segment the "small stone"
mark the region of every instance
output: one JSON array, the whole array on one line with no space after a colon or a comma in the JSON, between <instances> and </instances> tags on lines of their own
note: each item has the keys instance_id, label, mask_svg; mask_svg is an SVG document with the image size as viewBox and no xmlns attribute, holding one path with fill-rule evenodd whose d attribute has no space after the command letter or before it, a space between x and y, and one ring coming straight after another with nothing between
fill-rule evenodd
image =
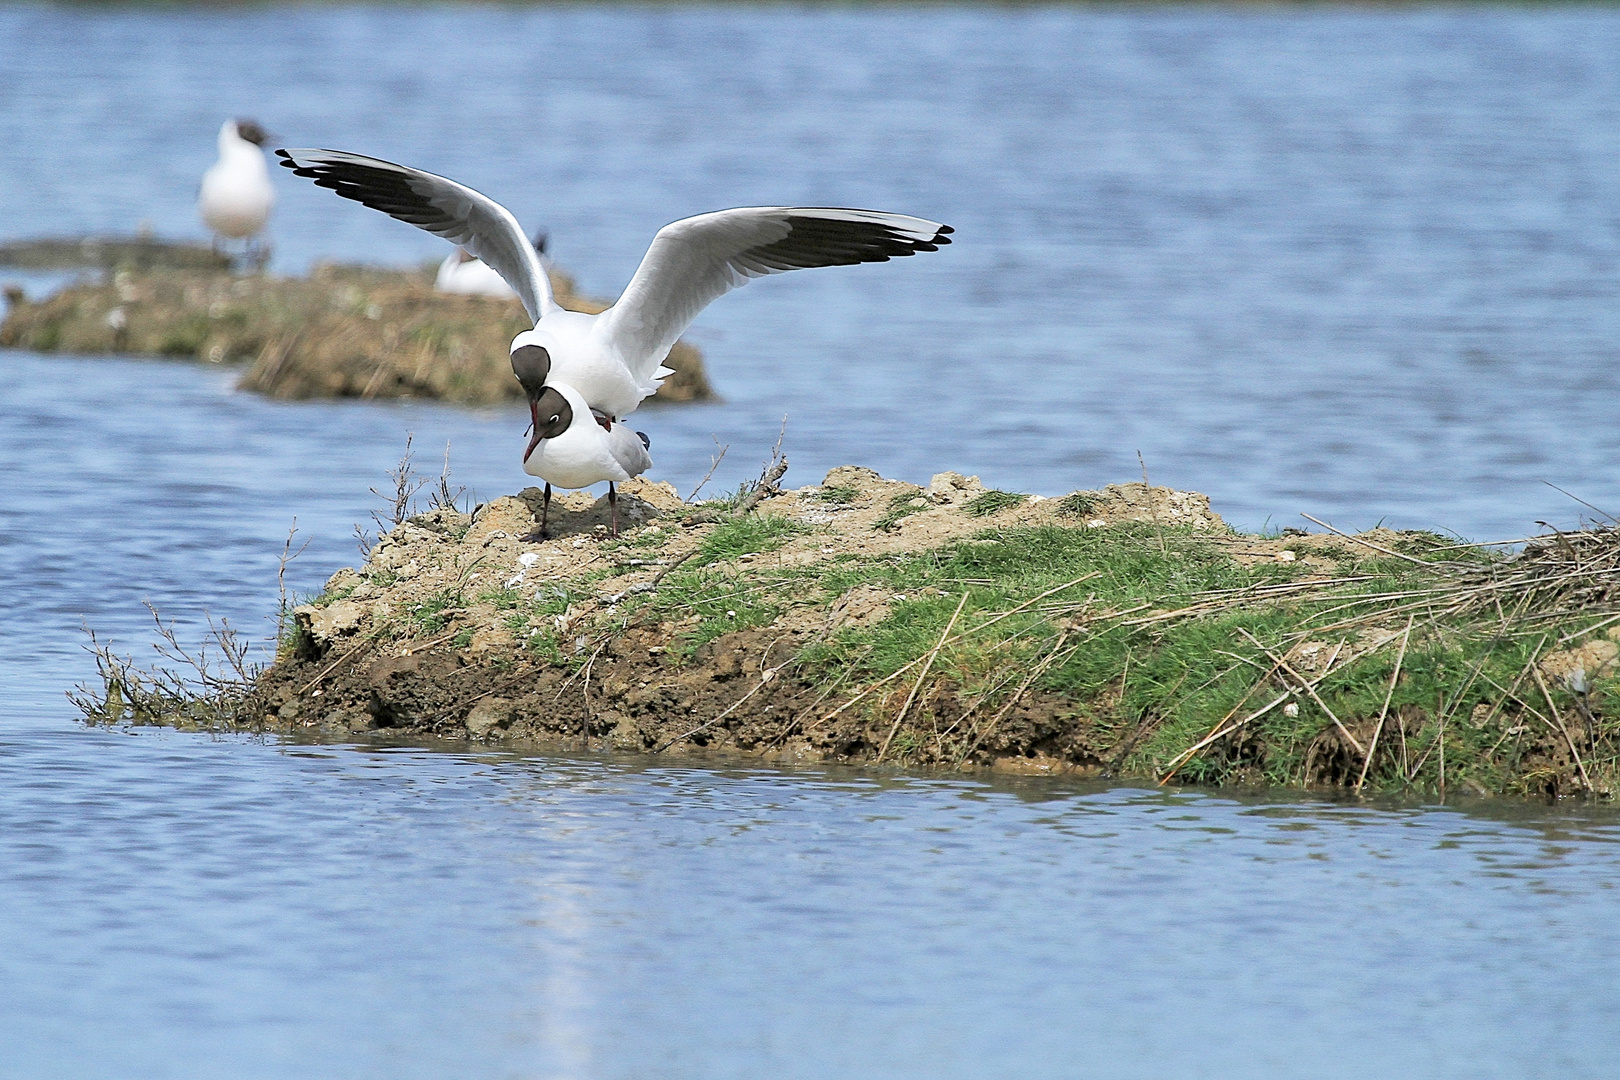
<instances>
[{"instance_id":1,"label":"small stone","mask_svg":"<svg viewBox=\"0 0 1620 1080\"><path fill-rule=\"evenodd\" d=\"M967 477L959 473L948 471L933 476L924 494L929 501L938 504L952 504L960 502L973 495L984 490L983 485L978 476Z\"/></svg>"},{"instance_id":2,"label":"small stone","mask_svg":"<svg viewBox=\"0 0 1620 1080\"><path fill-rule=\"evenodd\" d=\"M1299 705L1294 702L1289 702L1283 706L1282 711L1285 717L1292 718L1297 718L1300 712Z\"/></svg>"},{"instance_id":3,"label":"small stone","mask_svg":"<svg viewBox=\"0 0 1620 1080\"><path fill-rule=\"evenodd\" d=\"M296 700L290 700L281 705L278 710L278 715L281 720L286 721L292 721L297 719L302 713L302 704Z\"/></svg>"},{"instance_id":4,"label":"small stone","mask_svg":"<svg viewBox=\"0 0 1620 1080\"><path fill-rule=\"evenodd\" d=\"M1576 682L1585 688L1592 679L1611 677L1620 665L1620 646L1608 639L1590 640L1579 647L1549 653L1540 663L1541 672L1550 680L1564 682L1567 687Z\"/></svg>"},{"instance_id":5,"label":"small stone","mask_svg":"<svg viewBox=\"0 0 1620 1080\"><path fill-rule=\"evenodd\" d=\"M504 729L510 726L515 714L515 708L510 700L502 698L489 698L475 705L470 711L465 721L465 725L470 736L477 738L498 737Z\"/></svg>"},{"instance_id":6,"label":"small stone","mask_svg":"<svg viewBox=\"0 0 1620 1080\"><path fill-rule=\"evenodd\" d=\"M513 641L511 632L503 627L488 627L475 631L467 648L468 654L476 656L495 650L512 647Z\"/></svg>"},{"instance_id":7,"label":"small stone","mask_svg":"<svg viewBox=\"0 0 1620 1080\"><path fill-rule=\"evenodd\" d=\"M322 608L311 605L302 605L294 609L294 616L303 628L318 642L326 644L335 638L356 628L367 610L363 605L352 600L341 600Z\"/></svg>"},{"instance_id":8,"label":"small stone","mask_svg":"<svg viewBox=\"0 0 1620 1080\"><path fill-rule=\"evenodd\" d=\"M1295 562L1297 557L1295 552L1291 550L1283 550L1277 553L1277 559L1282 562Z\"/></svg>"},{"instance_id":9,"label":"small stone","mask_svg":"<svg viewBox=\"0 0 1620 1080\"><path fill-rule=\"evenodd\" d=\"M325 587L327 592L334 592L352 591L364 585L364 579L352 568L345 567L337 571L328 578Z\"/></svg>"}]
</instances>

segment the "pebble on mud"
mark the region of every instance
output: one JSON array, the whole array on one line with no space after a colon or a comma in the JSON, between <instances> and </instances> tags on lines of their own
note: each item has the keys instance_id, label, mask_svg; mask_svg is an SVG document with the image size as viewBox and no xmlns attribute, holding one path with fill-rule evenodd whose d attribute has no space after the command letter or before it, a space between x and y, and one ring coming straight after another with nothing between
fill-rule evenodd
<instances>
[{"instance_id":1,"label":"pebble on mud","mask_svg":"<svg viewBox=\"0 0 1620 1080\"><path fill-rule=\"evenodd\" d=\"M473 706L465 720L465 725L470 737L483 738L500 735L511 723L515 714L514 702L504 698L489 698Z\"/></svg>"}]
</instances>

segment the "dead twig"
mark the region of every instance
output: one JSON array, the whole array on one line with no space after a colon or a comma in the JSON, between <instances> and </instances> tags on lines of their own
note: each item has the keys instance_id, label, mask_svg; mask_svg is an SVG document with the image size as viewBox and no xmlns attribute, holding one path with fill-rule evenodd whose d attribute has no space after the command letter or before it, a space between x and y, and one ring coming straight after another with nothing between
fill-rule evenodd
<instances>
[{"instance_id":1,"label":"dead twig","mask_svg":"<svg viewBox=\"0 0 1620 1080\"><path fill-rule=\"evenodd\" d=\"M722 446L718 443L718 438L712 435L714 441L718 451L712 458L709 470L698 484L689 494L684 501L690 503L713 476L719 465L723 460L729 448L729 444Z\"/></svg>"},{"instance_id":2,"label":"dead twig","mask_svg":"<svg viewBox=\"0 0 1620 1080\"><path fill-rule=\"evenodd\" d=\"M970 594L965 589L963 595L934 648L928 655L927 660L887 734L874 763L881 763L894 737L920 690L922 685L956 623Z\"/></svg>"},{"instance_id":3,"label":"dead twig","mask_svg":"<svg viewBox=\"0 0 1620 1080\"><path fill-rule=\"evenodd\" d=\"M405 447L399 462L387 474L394 485L392 493L386 493L374 487L368 490L387 504L390 517L385 519L379 511L372 511L372 518L382 532L386 533L409 518L411 504L416 495L429 481L415 477L412 445L415 433L407 433Z\"/></svg>"},{"instance_id":4,"label":"dead twig","mask_svg":"<svg viewBox=\"0 0 1620 1080\"><path fill-rule=\"evenodd\" d=\"M1309 514L1302 514L1301 516L1344 538L1372 549L1389 556L1431 569L1437 569L1436 565L1417 558L1400 553L1372 542L1345 532L1316 518Z\"/></svg>"},{"instance_id":5,"label":"dead twig","mask_svg":"<svg viewBox=\"0 0 1620 1080\"><path fill-rule=\"evenodd\" d=\"M603 599L600 602L609 607L616 605L629 596L656 591L659 585L670 572L697 554L700 549L694 548L680 556L668 564L650 581L631 585L623 591Z\"/></svg>"},{"instance_id":6,"label":"dead twig","mask_svg":"<svg viewBox=\"0 0 1620 1080\"><path fill-rule=\"evenodd\" d=\"M1364 757L1363 765L1354 788L1355 793L1359 797L1387 715L1393 692L1399 678L1413 623L1415 616L1409 616L1408 624L1403 634L1402 643L1375 729Z\"/></svg>"},{"instance_id":7,"label":"dead twig","mask_svg":"<svg viewBox=\"0 0 1620 1080\"><path fill-rule=\"evenodd\" d=\"M1282 659L1265 647L1244 628L1239 627L1239 631L1278 665L1280 669L1294 678L1311 698L1328 716L1338 730L1357 752L1365 756L1366 751L1349 731L1323 699L1315 691L1314 686ZM1331 659L1327 670L1331 670Z\"/></svg>"}]
</instances>

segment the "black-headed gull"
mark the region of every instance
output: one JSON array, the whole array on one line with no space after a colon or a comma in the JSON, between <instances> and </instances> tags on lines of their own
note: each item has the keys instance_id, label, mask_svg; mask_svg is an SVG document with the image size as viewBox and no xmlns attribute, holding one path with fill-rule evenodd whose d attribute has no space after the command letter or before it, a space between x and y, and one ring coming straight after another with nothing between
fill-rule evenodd
<instances>
[{"instance_id":1,"label":"black-headed gull","mask_svg":"<svg viewBox=\"0 0 1620 1080\"><path fill-rule=\"evenodd\" d=\"M284 166L324 187L458 244L495 269L517 293L536 326L513 339L512 352L528 347L543 351L549 363L548 381L567 383L579 391L594 410L615 418L629 415L669 372L660 366L678 337L710 302L752 278L797 269L885 261L950 244L951 227L916 217L857 209L814 207L758 207L729 209L676 221L660 229L625 291L613 306L598 314L573 313L556 305L541 261L510 212L481 193L447 178L374 158L325 149L277 149Z\"/></svg>"},{"instance_id":2,"label":"black-headed gull","mask_svg":"<svg viewBox=\"0 0 1620 1080\"><path fill-rule=\"evenodd\" d=\"M276 199L261 147L268 137L262 128L253 120L239 119L225 121L218 136L219 159L204 174L199 191L198 210L205 224L219 238L250 240L264 228Z\"/></svg>"},{"instance_id":3,"label":"black-headed gull","mask_svg":"<svg viewBox=\"0 0 1620 1080\"><path fill-rule=\"evenodd\" d=\"M512 366L529 399L535 429L524 455L524 470L547 481L539 538L543 538L551 485L575 489L607 480L617 534L615 485L650 467L646 438L621 423L671 373L661 365L680 335L709 303L752 278L796 269L886 261L949 244L950 226L915 217L860 209L813 207L755 207L730 209L679 220L660 229L625 291L613 306L596 315L568 311L555 302L542 259L507 208L457 181L379 159L326 149L279 149L280 164L343 196L451 241L493 268L515 291L535 325L511 342Z\"/></svg>"},{"instance_id":4,"label":"black-headed gull","mask_svg":"<svg viewBox=\"0 0 1620 1080\"><path fill-rule=\"evenodd\" d=\"M607 479L612 535L618 536L616 485L646 471L652 465L647 435L633 431L622 421L595 413L577 390L564 382L536 385L525 380L534 426L524 453L523 470L546 481L539 529L522 539L546 539L552 485L569 489L584 488Z\"/></svg>"}]
</instances>

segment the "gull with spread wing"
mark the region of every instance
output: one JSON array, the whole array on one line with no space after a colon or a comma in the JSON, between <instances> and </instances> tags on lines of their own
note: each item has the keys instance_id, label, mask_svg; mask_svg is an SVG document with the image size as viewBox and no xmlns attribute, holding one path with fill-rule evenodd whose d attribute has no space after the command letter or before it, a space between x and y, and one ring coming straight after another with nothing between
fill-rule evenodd
<instances>
[{"instance_id":1,"label":"gull with spread wing","mask_svg":"<svg viewBox=\"0 0 1620 1080\"><path fill-rule=\"evenodd\" d=\"M565 383L579 394L593 414L607 421L607 431L655 391L669 370L661 366L679 336L710 302L753 278L798 269L885 261L950 244L951 227L921 218L861 209L814 207L757 207L729 209L679 220L660 229L624 293L613 306L596 315L567 311L555 302L543 264L510 211L493 200L451 179L374 158L335 150L285 149L276 151L282 165L332 191L455 243L496 270L512 286L535 325L515 338L511 348L514 371L523 373L537 432L541 430L536 390ZM585 486L557 479L558 486Z\"/></svg>"}]
</instances>

